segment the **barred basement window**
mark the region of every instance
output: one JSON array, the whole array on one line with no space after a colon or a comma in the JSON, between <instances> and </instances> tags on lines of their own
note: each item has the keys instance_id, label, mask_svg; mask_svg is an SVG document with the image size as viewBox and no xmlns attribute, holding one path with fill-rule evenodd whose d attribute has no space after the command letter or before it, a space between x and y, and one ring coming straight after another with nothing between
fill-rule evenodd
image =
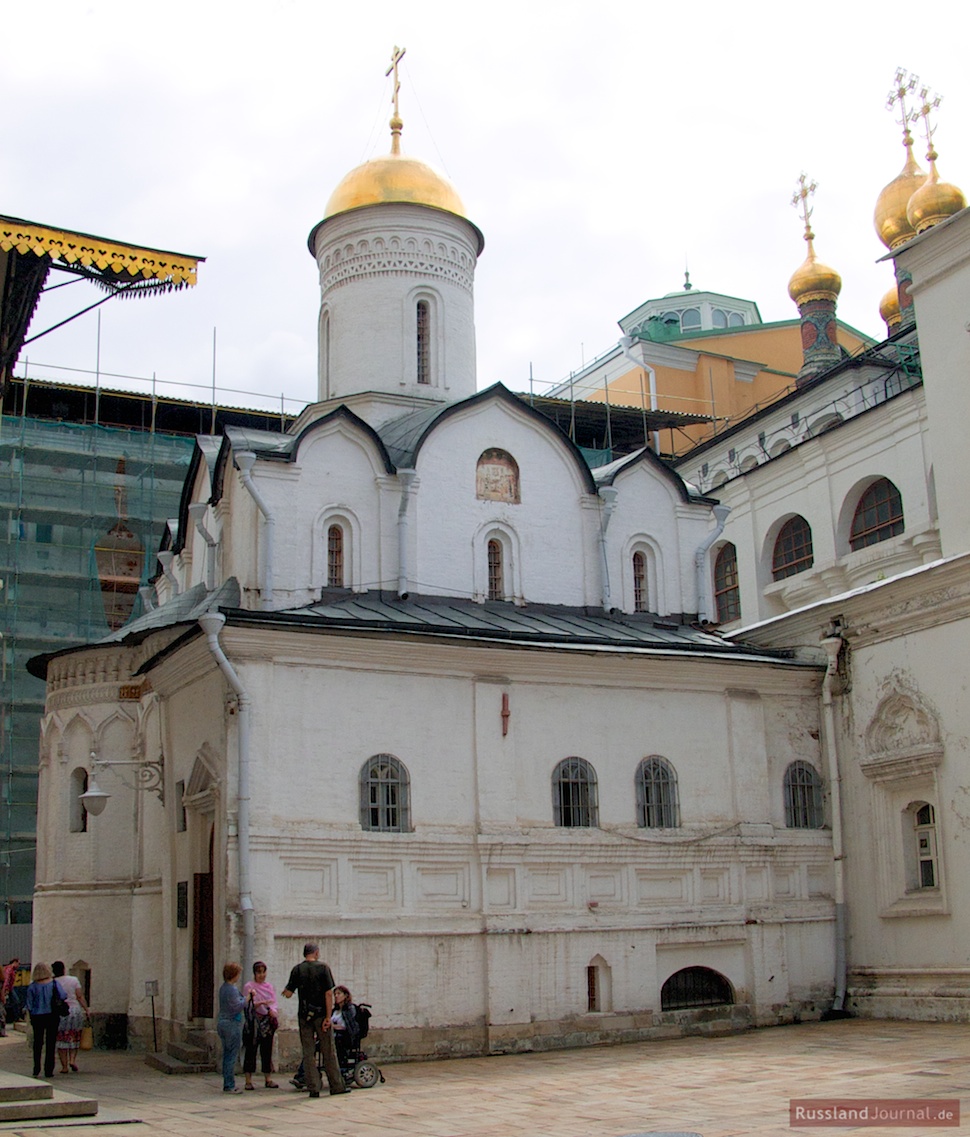
<instances>
[{"instance_id":1,"label":"barred basement window","mask_svg":"<svg viewBox=\"0 0 970 1137\"><path fill-rule=\"evenodd\" d=\"M820 829L824 823L821 778L813 766L803 761L797 761L790 764L786 770L784 778L785 810L785 823L788 828Z\"/></svg>"},{"instance_id":2,"label":"barred basement window","mask_svg":"<svg viewBox=\"0 0 970 1137\"><path fill-rule=\"evenodd\" d=\"M719 623L725 623L740 618L740 598L736 547L729 542L723 546L716 557L714 569L714 588L717 619Z\"/></svg>"},{"instance_id":3,"label":"barred basement window","mask_svg":"<svg viewBox=\"0 0 970 1137\"><path fill-rule=\"evenodd\" d=\"M595 772L587 761L578 757L570 757L560 762L554 771L552 783L554 823L559 827L598 827L597 782Z\"/></svg>"},{"instance_id":4,"label":"barred basement window","mask_svg":"<svg viewBox=\"0 0 970 1137\"><path fill-rule=\"evenodd\" d=\"M344 588L344 550L343 529L338 525L331 525L328 530L327 544L328 566L328 588Z\"/></svg>"},{"instance_id":5,"label":"barred basement window","mask_svg":"<svg viewBox=\"0 0 970 1137\"><path fill-rule=\"evenodd\" d=\"M661 993L661 1005L663 1011L723 1005L733 1005L735 1001L731 984L723 975L707 967L696 966L683 969L670 976L663 985Z\"/></svg>"},{"instance_id":6,"label":"barred basement window","mask_svg":"<svg viewBox=\"0 0 970 1137\"><path fill-rule=\"evenodd\" d=\"M430 306L428 300L421 300L417 302L416 313L416 321L417 333L416 337L417 355L417 383L422 384L431 384Z\"/></svg>"},{"instance_id":7,"label":"barred basement window","mask_svg":"<svg viewBox=\"0 0 970 1137\"><path fill-rule=\"evenodd\" d=\"M904 522L901 495L893 483L884 477L872 484L861 497L854 513L850 534L850 549L854 551L879 543L904 532Z\"/></svg>"},{"instance_id":8,"label":"barred basement window","mask_svg":"<svg viewBox=\"0 0 970 1137\"><path fill-rule=\"evenodd\" d=\"M395 832L410 832L409 801L409 775L403 764L395 756L388 754L378 754L369 759L362 768L360 776L360 821L362 829L370 831Z\"/></svg>"},{"instance_id":9,"label":"barred basement window","mask_svg":"<svg viewBox=\"0 0 970 1137\"><path fill-rule=\"evenodd\" d=\"M640 761L636 778L637 823L640 828L674 828L680 825L676 774L669 762L657 755Z\"/></svg>"},{"instance_id":10,"label":"barred basement window","mask_svg":"<svg viewBox=\"0 0 970 1137\"><path fill-rule=\"evenodd\" d=\"M645 554L640 550L633 554L632 562L633 568L634 602L634 611L639 612L648 611L647 567Z\"/></svg>"},{"instance_id":11,"label":"barred basement window","mask_svg":"<svg viewBox=\"0 0 970 1137\"><path fill-rule=\"evenodd\" d=\"M490 539L487 544L488 594L488 600L504 600L505 596L504 583L503 549L501 542L497 539Z\"/></svg>"},{"instance_id":12,"label":"barred basement window","mask_svg":"<svg viewBox=\"0 0 970 1137\"><path fill-rule=\"evenodd\" d=\"M803 517L795 516L783 525L778 534L774 547L772 569L774 581L778 581L807 570L813 565L814 560L811 528Z\"/></svg>"}]
</instances>

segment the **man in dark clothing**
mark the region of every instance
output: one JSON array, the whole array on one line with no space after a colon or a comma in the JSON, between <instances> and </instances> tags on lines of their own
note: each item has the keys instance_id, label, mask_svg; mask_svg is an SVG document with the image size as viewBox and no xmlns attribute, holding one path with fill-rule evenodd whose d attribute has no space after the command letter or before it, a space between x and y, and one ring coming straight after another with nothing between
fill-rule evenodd
<instances>
[{"instance_id":1,"label":"man in dark clothing","mask_svg":"<svg viewBox=\"0 0 970 1137\"><path fill-rule=\"evenodd\" d=\"M319 1041L320 1051L327 1076L330 1095L348 1092L338 1066L330 1025L330 1018L333 1006L333 978L329 967L319 961L319 946L314 943L307 943L304 948L304 961L293 968L282 995L289 999L297 991L299 995L299 1031L306 1077L311 1099L320 1097L321 1080L315 1057L315 1043Z\"/></svg>"}]
</instances>

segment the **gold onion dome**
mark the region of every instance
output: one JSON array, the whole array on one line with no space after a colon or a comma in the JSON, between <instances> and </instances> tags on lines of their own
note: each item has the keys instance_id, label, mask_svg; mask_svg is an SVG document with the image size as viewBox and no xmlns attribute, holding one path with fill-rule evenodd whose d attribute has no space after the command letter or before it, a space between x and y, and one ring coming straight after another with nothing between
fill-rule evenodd
<instances>
[{"instance_id":1,"label":"gold onion dome","mask_svg":"<svg viewBox=\"0 0 970 1137\"><path fill-rule=\"evenodd\" d=\"M810 242L808 255L803 263L790 278L788 289L790 297L798 306L811 300L826 300L835 302L841 290L842 282L840 274L835 270L819 261Z\"/></svg>"},{"instance_id":2,"label":"gold onion dome","mask_svg":"<svg viewBox=\"0 0 970 1137\"><path fill-rule=\"evenodd\" d=\"M914 231L918 234L946 219L966 207L966 199L962 191L955 185L940 181L935 159L935 151L930 151L930 173L923 185L912 194L907 205L907 221Z\"/></svg>"},{"instance_id":3,"label":"gold onion dome","mask_svg":"<svg viewBox=\"0 0 970 1137\"><path fill-rule=\"evenodd\" d=\"M392 153L369 161L351 170L341 181L333 192L326 206L325 218L363 206L392 203L411 203L432 207L466 218L464 206L456 190L445 178L421 161L396 153Z\"/></svg>"},{"instance_id":4,"label":"gold onion dome","mask_svg":"<svg viewBox=\"0 0 970 1137\"><path fill-rule=\"evenodd\" d=\"M907 157L901 173L883 188L878 197L874 213L874 224L879 240L891 251L915 236L915 231L907 217L907 207L911 198L926 180L926 174L918 165L912 151L912 137L907 132L905 139Z\"/></svg>"},{"instance_id":5,"label":"gold onion dome","mask_svg":"<svg viewBox=\"0 0 970 1137\"><path fill-rule=\"evenodd\" d=\"M894 284L883 296L879 305L879 314L889 329L893 331L900 325L901 321L898 292L898 287Z\"/></svg>"}]
</instances>

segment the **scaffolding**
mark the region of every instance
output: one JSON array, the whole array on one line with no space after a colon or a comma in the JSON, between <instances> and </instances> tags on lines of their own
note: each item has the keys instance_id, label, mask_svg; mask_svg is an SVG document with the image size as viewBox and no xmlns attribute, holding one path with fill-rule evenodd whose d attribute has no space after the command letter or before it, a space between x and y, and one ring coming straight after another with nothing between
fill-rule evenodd
<instances>
[{"instance_id":1,"label":"scaffolding","mask_svg":"<svg viewBox=\"0 0 970 1137\"><path fill-rule=\"evenodd\" d=\"M181 489L192 452L192 439L147 432L5 415L0 420L0 497L4 522L0 545L0 632L3 650L0 677L0 899L6 911L0 922L30 922L35 866L39 726L44 704L45 684L27 673L26 662L31 656L102 638L139 611L138 589L154 571L154 555L167 518L177 515Z\"/></svg>"}]
</instances>

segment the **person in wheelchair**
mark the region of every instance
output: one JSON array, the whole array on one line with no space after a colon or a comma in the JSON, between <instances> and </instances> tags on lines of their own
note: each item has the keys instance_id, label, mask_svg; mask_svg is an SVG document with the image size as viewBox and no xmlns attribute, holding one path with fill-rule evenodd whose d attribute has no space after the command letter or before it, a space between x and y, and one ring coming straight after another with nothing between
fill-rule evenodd
<instances>
[{"instance_id":1,"label":"person in wheelchair","mask_svg":"<svg viewBox=\"0 0 970 1137\"><path fill-rule=\"evenodd\" d=\"M351 1076L353 1067L359 1055L360 1029L357 1019L357 1009L353 1002L351 993L346 986L339 985L334 988L334 1007L331 1017L331 1023L338 1061L345 1080Z\"/></svg>"}]
</instances>

